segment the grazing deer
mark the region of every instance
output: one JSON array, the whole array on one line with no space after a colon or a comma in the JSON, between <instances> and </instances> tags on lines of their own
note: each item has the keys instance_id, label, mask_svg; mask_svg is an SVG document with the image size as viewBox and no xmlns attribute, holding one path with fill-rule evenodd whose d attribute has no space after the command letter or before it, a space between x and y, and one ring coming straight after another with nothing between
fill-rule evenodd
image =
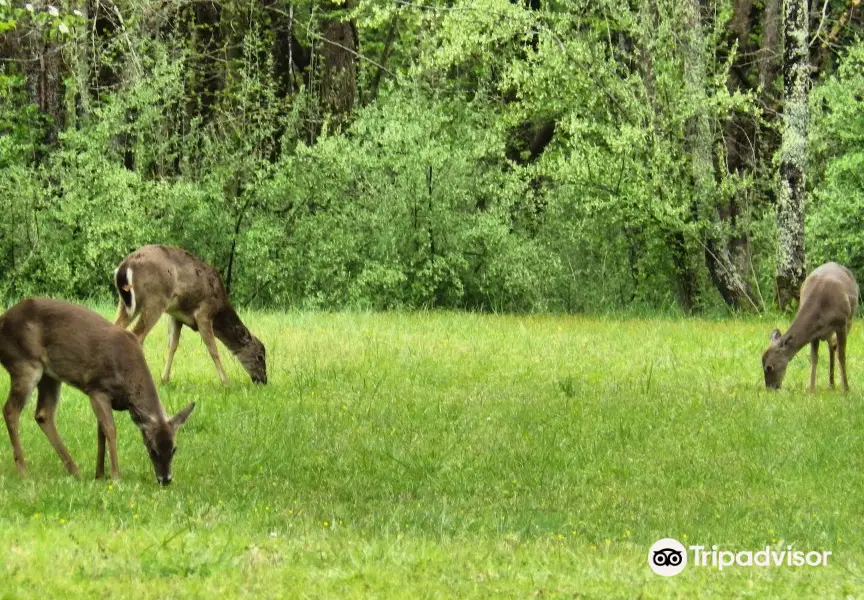
<instances>
[{"instance_id":1,"label":"grazing deer","mask_svg":"<svg viewBox=\"0 0 864 600\"><path fill-rule=\"evenodd\" d=\"M10 391L3 412L19 474L23 475L26 469L19 436L19 417L33 389L39 389L35 418L71 475L78 476L78 468L61 440L54 423L62 382L71 385L88 395L98 422L96 478L104 477L105 443L107 439L113 479L120 476L116 446L116 431L112 410L128 410L133 421L140 429L159 484L166 485L172 481L171 462L176 449L174 441L176 431L187 419L195 405L191 403L172 418L167 418L141 348L133 335L114 326L95 312L67 302L38 298L21 301L0 317L0 362L10 374Z\"/></svg>"},{"instance_id":2,"label":"grazing deer","mask_svg":"<svg viewBox=\"0 0 864 600\"><path fill-rule=\"evenodd\" d=\"M267 384L265 346L244 325L233 308L218 272L209 265L182 249L161 245L148 245L137 250L126 257L114 273L115 285L120 297L115 324L125 328L137 317L137 321L132 331L143 345L144 340L163 312L167 312L170 318L168 355L162 377L163 382L169 381L171 368L183 324L199 332L212 359L222 383L229 383L220 360L216 343L216 337L235 355L255 383Z\"/></svg>"},{"instance_id":3,"label":"grazing deer","mask_svg":"<svg viewBox=\"0 0 864 600\"><path fill-rule=\"evenodd\" d=\"M829 385L834 388L834 362L836 353L840 369L843 391L848 393L848 383L846 365L846 341L858 303L859 291L854 275L845 267L836 263L830 262L820 266L808 275L801 289L799 309L788 331L784 334L775 329L770 336L770 345L762 357L765 384L767 388L779 389L784 378L787 364L796 353L809 342L811 348L810 357L811 367L809 388L811 392L815 390L819 341L823 340L828 342L830 358L829 365Z\"/></svg>"}]
</instances>

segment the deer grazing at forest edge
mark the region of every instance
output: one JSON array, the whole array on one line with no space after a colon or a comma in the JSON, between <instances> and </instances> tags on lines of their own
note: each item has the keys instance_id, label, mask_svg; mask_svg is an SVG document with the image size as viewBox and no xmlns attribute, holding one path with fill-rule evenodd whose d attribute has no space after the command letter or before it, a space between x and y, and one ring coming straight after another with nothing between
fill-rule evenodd
<instances>
[{"instance_id":1,"label":"deer grazing at forest edge","mask_svg":"<svg viewBox=\"0 0 864 600\"><path fill-rule=\"evenodd\" d=\"M212 359L222 383L229 383L220 360L216 343L216 337L234 354L255 383L267 384L265 346L241 321L231 304L219 274L215 269L183 249L161 245L147 245L133 252L124 259L114 274L115 285L120 297L115 324L125 328L137 317L137 321L132 331L141 344L164 311L170 316L168 353L162 377L163 382L169 381L171 368L183 324L199 332Z\"/></svg>"},{"instance_id":2,"label":"deer grazing at forest edge","mask_svg":"<svg viewBox=\"0 0 864 600\"><path fill-rule=\"evenodd\" d=\"M859 291L854 275L845 266L830 262L818 267L808 275L801 289L799 308L794 319L785 335L776 329L772 332L770 345L761 358L766 388L780 389L788 363L795 354L809 342L811 347L810 358L811 365L809 390L815 390L819 340L827 341L829 348L829 385L834 388L834 365L836 352L844 392L849 392L846 365L846 341L858 303Z\"/></svg>"},{"instance_id":3,"label":"deer grazing at forest edge","mask_svg":"<svg viewBox=\"0 0 864 600\"><path fill-rule=\"evenodd\" d=\"M116 445L116 431L112 410L128 410L133 421L140 429L159 483L165 486L172 481L171 464L176 448L174 441L176 431L187 419L195 406L192 402L171 419L166 417L140 345L132 334L116 327L93 311L67 302L38 298L21 301L0 317L0 362L10 374L10 390L3 412L19 474L24 475L26 469L19 436L19 417L33 389L39 389L35 418L71 475L78 476L78 468L61 440L54 423L62 382L71 385L88 395L98 422L96 478L104 477L105 444L107 439L112 478L120 478Z\"/></svg>"}]
</instances>

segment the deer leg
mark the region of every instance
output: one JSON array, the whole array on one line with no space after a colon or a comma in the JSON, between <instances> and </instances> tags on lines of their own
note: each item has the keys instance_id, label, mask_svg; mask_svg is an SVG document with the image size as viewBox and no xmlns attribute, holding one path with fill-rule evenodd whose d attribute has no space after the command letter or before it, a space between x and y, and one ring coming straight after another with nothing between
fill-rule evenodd
<instances>
[{"instance_id":1,"label":"deer leg","mask_svg":"<svg viewBox=\"0 0 864 600\"><path fill-rule=\"evenodd\" d=\"M828 344L829 348L829 385L831 389L835 389L835 360L836 356L837 344L836 337L832 336L829 340Z\"/></svg>"},{"instance_id":2,"label":"deer leg","mask_svg":"<svg viewBox=\"0 0 864 600\"><path fill-rule=\"evenodd\" d=\"M168 306L168 300L152 296L148 296L142 300L142 304L139 313L138 319L131 332L138 338L139 343L143 344L146 337L158 321L162 314Z\"/></svg>"},{"instance_id":3,"label":"deer leg","mask_svg":"<svg viewBox=\"0 0 864 600\"><path fill-rule=\"evenodd\" d=\"M846 394L849 390L846 366L846 341L847 337L845 327L844 329L836 332L837 340L837 352L838 364L840 372L843 391Z\"/></svg>"},{"instance_id":4,"label":"deer leg","mask_svg":"<svg viewBox=\"0 0 864 600\"><path fill-rule=\"evenodd\" d=\"M97 423L97 449L96 468L95 479L104 479L105 445L105 435L100 424Z\"/></svg>"},{"instance_id":5,"label":"deer leg","mask_svg":"<svg viewBox=\"0 0 864 600\"><path fill-rule=\"evenodd\" d=\"M48 376L43 376L38 385L38 395L35 419L66 467L70 474L77 477L79 473L76 464L65 447L56 429L55 420L56 409L59 402L61 382Z\"/></svg>"},{"instance_id":6,"label":"deer leg","mask_svg":"<svg viewBox=\"0 0 864 600\"><path fill-rule=\"evenodd\" d=\"M130 315L125 304L121 298L118 305L117 313L115 319L115 325L119 326L124 329L126 329L132 321L134 317Z\"/></svg>"},{"instance_id":7,"label":"deer leg","mask_svg":"<svg viewBox=\"0 0 864 600\"><path fill-rule=\"evenodd\" d=\"M219 356L212 325L212 321L208 318L196 315L196 323L200 334L214 363L220 379L223 385L228 385L228 379L223 369Z\"/></svg>"},{"instance_id":8,"label":"deer leg","mask_svg":"<svg viewBox=\"0 0 864 600\"><path fill-rule=\"evenodd\" d=\"M26 466L20 441L19 428L20 414L29 397L42 375L43 369L38 363L17 368L14 372L10 371L10 379L11 383L8 398L3 408L4 419L13 449L13 455L19 475L23 476L26 472Z\"/></svg>"},{"instance_id":9,"label":"deer leg","mask_svg":"<svg viewBox=\"0 0 864 600\"><path fill-rule=\"evenodd\" d=\"M810 364L811 362L809 392L815 392L816 378L818 359L819 339L815 339L810 342Z\"/></svg>"},{"instance_id":10,"label":"deer leg","mask_svg":"<svg viewBox=\"0 0 864 600\"><path fill-rule=\"evenodd\" d=\"M164 383L169 382L171 369L175 353L179 344L180 335L182 330L182 322L181 322L173 317L170 318L169 327L168 353L164 370L161 378Z\"/></svg>"},{"instance_id":11,"label":"deer leg","mask_svg":"<svg viewBox=\"0 0 864 600\"><path fill-rule=\"evenodd\" d=\"M120 473L117 455L116 440L116 429L113 417L110 398L101 394L92 394L90 397L91 405L99 423L99 426L107 442L111 467L111 475L112 479L120 479ZM97 476L99 466L97 462Z\"/></svg>"}]
</instances>

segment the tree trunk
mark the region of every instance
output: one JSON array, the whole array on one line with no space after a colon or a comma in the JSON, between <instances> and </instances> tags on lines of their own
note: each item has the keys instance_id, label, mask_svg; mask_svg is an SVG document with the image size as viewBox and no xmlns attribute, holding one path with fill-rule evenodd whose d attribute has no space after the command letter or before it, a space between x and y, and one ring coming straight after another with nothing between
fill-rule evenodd
<instances>
[{"instance_id":1,"label":"tree trunk","mask_svg":"<svg viewBox=\"0 0 864 600\"><path fill-rule=\"evenodd\" d=\"M764 15L759 58L758 84L761 88L760 96L761 102L767 115L780 115L782 111L782 90L778 90L775 85L782 63L781 29L782 21L781 8L782 0L765 0ZM756 142L758 164L771 165L781 144L781 133L772 118L772 122L766 122L759 126ZM775 188L773 178L769 179L768 173L773 173L773 166L759 177L764 181L764 195L773 199Z\"/></svg>"},{"instance_id":2,"label":"tree trunk","mask_svg":"<svg viewBox=\"0 0 864 600\"><path fill-rule=\"evenodd\" d=\"M715 206L715 172L712 157L712 144L713 136L709 116L704 108L706 100L705 93L707 82L705 60L705 41L699 0L686 0L685 31L683 35L684 47L684 80L686 97L696 104L697 109L686 124L686 146L690 155L690 173L693 189L690 214L698 214L699 207L711 209ZM679 301L686 312L692 312L696 302L697 279L690 264L683 232L680 232L673 245L672 251L679 287Z\"/></svg>"},{"instance_id":3,"label":"tree trunk","mask_svg":"<svg viewBox=\"0 0 864 600\"><path fill-rule=\"evenodd\" d=\"M726 304L735 309L757 310L761 308L746 277L751 261L751 250L747 233L739 226L738 219L742 211L742 199L733 194L728 200L714 202L708 216L711 221L705 244L705 259L712 281ZM733 114L724 125L723 136L725 155L715 165L715 172L719 174L724 168L734 177L757 170L757 152L752 140L757 139L758 121L750 115ZM752 64L751 54L757 50L751 45L753 0L734 0L733 5L733 15L729 27L730 37L727 41L728 49L737 44L738 52L730 69L727 87L731 92L752 90L748 71Z\"/></svg>"},{"instance_id":4,"label":"tree trunk","mask_svg":"<svg viewBox=\"0 0 864 600\"><path fill-rule=\"evenodd\" d=\"M781 0L766 0L765 4L762 37L759 53L759 84L762 88L763 101L772 106L775 104L771 101L774 97L772 90L777 73L780 36L779 35L781 19L780 10Z\"/></svg>"},{"instance_id":5,"label":"tree trunk","mask_svg":"<svg viewBox=\"0 0 864 600\"><path fill-rule=\"evenodd\" d=\"M59 132L64 129L66 122L66 113L64 101L65 89L64 81L70 71L64 62L61 45L58 40L49 36L47 26L36 22L28 29L22 28L21 32L13 30L2 34L4 55L19 63L25 79L29 103L36 106L41 114L47 117L42 134L41 145L37 146L33 161L39 165L44 157L45 150L57 142ZM9 54L5 53L8 45Z\"/></svg>"},{"instance_id":6,"label":"tree trunk","mask_svg":"<svg viewBox=\"0 0 864 600\"><path fill-rule=\"evenodd\" d=\"M660 224L665 243L669 249L675 281L678 304L687 313L691 313L696 309L698 290L698 278L693 267L692 248L686 236L686 227L692 216L694 206L701 201L693 196L690 209L680 223ZM654 24L659 18L655 0L647 0L640 5L639 16L641 35L636 48L639 70L649 106L647 121L655 139L663 139L665 127L662 123L664 110L663 100L658 98L654 58L651 47ZM702 59L702 40L698 7L690 7L691 0L685 0L692 14L688 14L688 32L692 37L684 36L684 45L685 83L689 97L694 98L702 91L704 83L704 65ZM710 158L710 130L705 130L705 134L698 141L693 133L697 119L688 125L688 144L694 151L696 142L702 142L708 158L708 168L697 171L694 166L693 171L713 181ZM648 169L653 187L652 192L662 204L666 202L666 191L663 183L666 175L662 170L657 174L652 167L653 162L649 160ZM631 275L636 282L639 275L635 272L634 249L635 238L630 239L628 253Z\"/></svg>"},{"instance_id":7,"label":"tree trunk","mask_svg":"<svg viewBox=\"0 0 864 600\"><path fill-rule=\"evenodd\" d=\"M321 100L325 112L331 115L336 123L342 123L352 110L357 92L357 71L355 59L359 42L356 35L356 27L352 21L342 19L342 11L353 8L353 0L346 0L343 7L331 2L325 2L325 16L320 24L322 41L320 53L321 67Z\"/></svg>"},{"instance_id":8,"label":"tree trunk","mask_svg":"<svg viewBox=\"0 0 864 600\"><path fill-rule=\"evenodd\" d=\"M105 0L88 0L86 6L90 36L86 45L89 54L90 68L90 94L97 103L107 99L120 83L120 78L115 68L122 57L105 57L106 47L114 37L117 27L115 9L115 5Z\"/></svg>"},{"instance_id":9,"label":"tree trunk","mask_svg":"<svg viewBox=\"0 0 864 600\"><path fill-rule=\"evenodd\" d=\"M276 80L279 97L286 98L292 96L300 86L297 80L298 74L301 78L301 84L309 84L307 67L310 63L310 54L309 49L302 46L294 35L295 21L294 7L289 4L283 8L284 3L279 0L262 0L262 8L269 17L273 34L273 44L271 49L273 60L274 75Z\"/></svg>"},{"instance_id":10,"label":"tree trunk","mask_svg":"<svg viewBox=\"0 0 864 600\"><path fill-rule=\"evenodd\" d=\"M196 64L196 88L194 92L198 99L197 112L205 123L210 122L219 93L224 87L224 76L221 64L221 55L224 50L223 46L221 26L221 4L208 0L192 3L193 22L196 44L195 60Z\"/></svg>"},{"instance_id":11,"label":"tree trunk","mask_svg":"<svg viewBox=\"0 0 864 600\"><path fill-rule=\"evenodd\" d=\"M806 0L784 0L784 42L783 65L784 87L783 137L780 154L780 174L777 194L778 242L778 254L776 278L778 303L781 309L786 309L795 299L805 275L804 220L806 205L807 138L809 122L808 91L809 82L808 17Z\"/></svg>"},{"instance_id":12,"label":"tree trunk","mask_svg":"<svg viewBox=\"0 0 864 600\"><path fill-rule=\"evenodd\" d=\"M378 59L379 65L369 86L367 97L363 100L363 104L370 104L377 99L380 83L393 47L394 42L398 36L398 31L400 24L400 16L399 12L395 12L389 24L383 49L380 58Z\"/></svg>"}]
</instances>

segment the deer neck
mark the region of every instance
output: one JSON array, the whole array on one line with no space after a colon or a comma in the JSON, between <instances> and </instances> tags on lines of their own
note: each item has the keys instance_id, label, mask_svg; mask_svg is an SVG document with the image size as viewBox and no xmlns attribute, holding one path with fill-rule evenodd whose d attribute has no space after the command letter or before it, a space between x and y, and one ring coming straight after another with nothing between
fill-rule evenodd
<instances>
[{"instance_id":1,"label":"deer neck","mask_svg":"<svg viewBox=\"0 0 864 600\"><path fill-rule=\"evenodd\" d=\"M160 401L154 385L152 381L148 381L137 387L137 392L130 393L128 403L128 409L132 420L138 428L142 430L155 424L162 424L167 422L167 417Z\"/></svg>"},{"instance_id":2,"label":"deer neck","mask_svg":"<svg viewBox=\"0 0 864 600\"><path fill-rule=\"evenodd\" d=\"M242 322L234 309L230 305L225 307L216 313L213 318L213 328L215 336L235 355L247 346L252 337L250 331Z\"/></svg>"},{"instance_id":3,"label":"deer neck","mask_svg":"<svg viewBox=\"0 0 864 600\"><path fill-rule=\"evenodd\" d=\"M781 338L787 342L782 346L785 348L785 353L789 359L811 341L822 335L822 326L819 311L811 307L805 303L799 310L788 330Z\"/></svg>"}]
</instances>

